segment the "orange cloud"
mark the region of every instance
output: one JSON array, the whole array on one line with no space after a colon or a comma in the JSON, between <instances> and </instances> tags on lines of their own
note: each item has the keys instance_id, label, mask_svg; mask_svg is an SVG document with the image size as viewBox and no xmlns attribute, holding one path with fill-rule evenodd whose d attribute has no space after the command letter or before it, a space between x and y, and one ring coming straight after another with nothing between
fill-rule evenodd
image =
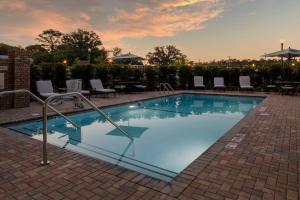
<instances>
[{"instance_id":1,"label":"orange cloud","mask_svg":"<svg viewBox=\"0 0 300 200\"><path fill-rule=\"evenodd\" d=\"M19 11L23 10L27 8L27 4L25 2L18 0L13 1L13 2L10 0L1 0L0 3L0 10L18 11Z\"/></svg>"},{"instance_id":2,"label":"orange cloud","mask_svg":"<svg viewBox=\"0 0 300 200\"><path fill-rule=\"evenodd\" d=\"M124 38L139 38L149 36L161 37L164 36L174 36L177 32L186 31L199 30L204 28L203 23L220 15L223 10L223 5L217 0L169 0L167 1L161 1L161 3L155 4L151 7L146 7L140 4L131 12L123 10L116 10L115 15L109 18L108 21L113 28L101 31L105 41L114 44L118 44Z\"/></svg>"},{"instance_id":3,"label":"orange cloud","mask_svg":"<svg viewBox=\"0 0 300 200\"><path fill-rule=\"evenodd\" d=\"M90 21L91 19L91 17L86 13L81 11L79 14L79 15L82 19L86 21Z\"/></svg>"},{"instance_id":4,"label":"orange cloud","mask_svg":"<svg viewBox=\"0 0 300 200\"><path fill-rule=\"evenodd\" d=\"M0 38L7 40L11 40L11 38L34 38L44 30L50 28L59 30L63 32L68 32L76 30L78 28L93 30L99 34L103 41L106 47L119 46L124 46L123 41L127 38L139 38L151 36L157 37L172 36L179 32L184 31L200 30L204 28L203 24L209 20L219 16L223 9L222 0L148 0L130 1L126 6L121 4L112 4L109 0L97 1L85 4L77 2L71 4L66 8L57 3L48 4L43 1L34 2L22 0L14 0L14 4L9 0L0 0L0 9L4 12L8 10L12 10L15 16L9 18L10 22L6 29L0 31ZM105 2L107 7L101 7Z\"/></svg>"}]
</instances>

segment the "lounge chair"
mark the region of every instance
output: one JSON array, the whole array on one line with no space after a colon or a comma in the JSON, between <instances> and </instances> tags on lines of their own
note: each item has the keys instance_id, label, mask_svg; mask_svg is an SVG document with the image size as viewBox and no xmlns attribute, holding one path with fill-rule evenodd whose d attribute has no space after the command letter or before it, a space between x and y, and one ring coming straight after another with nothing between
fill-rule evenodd
<instances>
[{"instance_id":1,"label":"lounge chair","mask_svg":"<svg viewBox=\"0 0 300 200\"><path fill-rule=\"evenodd\" d=\"M51 80L39 80L41 81L36 81L37 91L39 95L40 96L45 99L46 99L51 96L58 94L60 93L55 93L53 87ZM62 98L59 98L52 103L53 104L61 104L62 102Z\"/></svg>"},{"instance_id":2,"label":"lounge chair","mask_svg":"<svg viewBox=\"0 0 300 200\"><path fill-rule=\"evenodd\" d=\"M118 84L114 86L114 89L118 91L122 91L126 89L126 85Z\"/></svg>"},{"instance_id":3,"label":"lounge chair","mask_svg":"<svg viewBox=\"0 0 300 200\"><path fill-rule=\"evenodd\" d=\"M214 77L214 88L217 89L224 89L225 91L226 87L224 84L224 78L222 77Z\"/></svg>"},{"instance_id":4,"label":"lounge chair","mask_svg":"<svg viewBox=\"0 0 300 200\"><path fill-rule=\"evenodd\" d=\"M205 85L203 83L203 76L194 76L194 87L197 88L205 88Z\"/></svg>"},{"instance_id":5,"label":"lounge chair","mask_svg":"<svg viewBox=\"0 0 300 200\"><path fill-rule=\"evenodd\" d=\"M248 89L252 90L253 88L253 86L251 86L250 76L240 76L239 79L240 88L243 89Z\"/></svg>"},{"instance_id":6,"label":"lounge chair","mask_svg":"<svg viewBox=\"0 0 300 200\"><path fill-rule=\"evenodd\" d=\"M144 91L147 87L146 85L138 84L134 85L134 87L140 91Z\"/></svg>"},{"instance_id":7,"label":"lounge chair","mask_svg":"<svg viewBox=\"0 0 300 200\"><path fill-rule=\"evenodd\" d=\"M91 79L90 82L92 88L92 92L95 94L99 93L102 94L114 94L115 97L116 95L116 90L114 89L106 89L104 88L101 80L99 79Z\"/></svg>"},{"instance_id":8,"label":"lounge chair","mask_svg":"<svg viewBox=\"0 0 300 200\"><path fill-rule=\"evenodd\" d=\"M80 93L85 96L87 96L90 100L90 92L85 90L82 90L82 80L80 79L73 79L71 80L66 80L67 92L68 93L72 92L76 92ZM75 107L80 108L84 108L84 105L80 97L76 96L78 97L73 97L74 99L74 103Z\"/></svg>"},{"instance_id":9,"label":"lounge chair","mask_svg":"<svg viewBox=\"0 0 300 200\"><path fill-rule=\"evenodd\" d=\"M50 96L58 94L59 93L55 93L53 87L51 80L39 80L41 81L36 81L37 91L41 97L46 98L50 97Z\"/></svg>"},{"instance_id":10,"label":"lounge chair","mask_svg":"<svg viewBox=\"0 0 300 200\"><path fill-rule=\"evenodd\" d=\"M90 98L90 92L86 90L82 90L82 80L80 79L73 79L71 80L66 80L67 92L78 92L85 96L88 96L86 97Z\"/></svg>"}]
</instances>

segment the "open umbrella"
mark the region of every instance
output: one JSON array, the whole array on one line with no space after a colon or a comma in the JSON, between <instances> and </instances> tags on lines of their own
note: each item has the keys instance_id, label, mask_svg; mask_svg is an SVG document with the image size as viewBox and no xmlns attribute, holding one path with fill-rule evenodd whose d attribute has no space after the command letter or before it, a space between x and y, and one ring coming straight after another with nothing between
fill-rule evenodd
<instances>
[{"instance_id":1,"label":"open umbrella","mask_svg":"<svg viewBox=\"0 0 300 200\"><path fill-rule=\"evenodd\" d=\"M289 47L288 49L284 49L280 51L275 52L263 55L265 57L279 57L284 58L282 57L289 59L287 60L291 60L291 59L296 57L300 57L300 50L293 49Z\"/></svg>"},{"instance_id":2,"label":"open umbrella","mask_svg":"<svg viewBox=\"0 0 300 200\"><path fill-rule=\"evenodd\" d=\"M128 63L126 62L130 63L136 61L140 61L145 60L145 59L139 56L129 53L127 54L123 54L113 57L112 60L116 62L121 62Z\"/></svg>"}]
</instances>

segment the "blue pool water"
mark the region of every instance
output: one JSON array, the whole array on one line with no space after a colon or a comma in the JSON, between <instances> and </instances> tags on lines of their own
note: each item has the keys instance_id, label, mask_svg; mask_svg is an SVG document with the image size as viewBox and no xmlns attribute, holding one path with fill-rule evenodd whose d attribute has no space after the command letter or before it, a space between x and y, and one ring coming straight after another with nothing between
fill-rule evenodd
<instances>
[{"instance_id":1,"label":"blue pool water","mask_svg":"<svg viewBox=\"0 0 300 200\"><path fill-rule=\"evenodd\" d=\"M169 97L149 100L103 109L111 118L134 138L134 142L132 142L96 112L85 112L77 114L73 114L69 116L72 120L81 126L79 130L61 118L55 118L48 121L48 142L64 148L100 159L163 180L169 181L179 173L204 152L225 133L243 118L250 111L263 100L262 98L246 97L212 96L206 95L183 94ZM34 122L11 126L10 128L17 131L31 136L36 139L42 140L40 132L42 124L39 120Z\"/></svg>"}]
</instances>

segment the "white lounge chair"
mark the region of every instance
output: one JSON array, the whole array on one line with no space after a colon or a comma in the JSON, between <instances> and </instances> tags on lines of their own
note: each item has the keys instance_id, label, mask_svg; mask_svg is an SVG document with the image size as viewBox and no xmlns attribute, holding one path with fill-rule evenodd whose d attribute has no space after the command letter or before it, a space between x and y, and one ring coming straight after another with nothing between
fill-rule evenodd
<instances>
[{"instance_id":1,"label":"white lounge chair","mask_svg":"<svg viewBox=\"0 0 300 200\"><path fill-rule=\"evenodd\" d=\"M71 80L66 80L67 92L68 93L72 92L76 92L80 93L85 96L87 96L90 100L90 92L85 90L82 90L82 80L80 79L73 79ZM76 96L78 97L74 97L74 103L75 107L82 108L84 108L84 105L80 97Z\"/></svg>"},{"instance_id":2,"label":"white lounge chair","mask_svg":"<svg viewBox=\"0 0 300 200\"><path fill-rule=\"evenodd\" d=\"M217 88L226 89L226 86L224 84L224 78L222 77L214 77L214 88Z\"/></svg>"},{"instance_id":3,"label":"white lounge chair","mask_svg":"<svg viewBox=\"0 0 300 200\"><path fill-rule=\"evenodd\" d=\"M115 97L116 91L115 89L106 89L104 88L101 80L99 79L91 79L90 82L92 89L92 90L94 93L109 94L113 93Z\"/></svg>"},{"instance_id":4,"label":"white lounge chair","mask_svg":"<svg viewBox=\"0 0 300 200\"><path fill-rule=\"evenodd\" d=\"M203 76L194 76L194 87L197 88L205 88L205 85L203 83Z\"/></svg>"},{"instance_id":5,"label":"white lounge chair","mask_svg":"<svg viewBox=\"0 0 300 200\"><path fill-rule=\"evenodd\" d=\"M82 90L82 80L80 79L73 79L71 80L66 80L67 92L77 92L81 93L81 94L89 97L90 93L90 92L86 90Z\"/></svg>"},{"instance_id":6,"label":"white lounge chair","mask_svg":"<svg viewBox=\"0 0 300 200\"><path fill-rule=\"evenodd\" d=\"M37 91L41 97L46 98L50 97L50 96L58 94L59 93L55 93L53 88L51 80L39 80L41 81L36 81Z\"/></svg>"},{"instance_id":7,"label":"white lounge chair","mask_svg":"<svg viewBox=\"0 0 300 200\"><path fill-rule=\"evenodd\" d=\"M240 76L239 79L240 88L243 89L253 89L253 85L252 87L251 84L250 76Z\"/></svg>"},{"instance_id":8,"label":"white lounge chair","mask_svg":"<svg viewBox=\"0 0 300 200\"><path fill-rule=\"evenodd\" d=\"M40 96L45 99L49 97L60 93L55 93L53 87L51 80L39 80L41 81L36 81L37 91ZM62 104L62 98L57 98L59 99L55 99L51 104L55 105L58 104Z\"/></svg>"},{"instance_id":9,"label":"white lounge chair","mask_svg":"<svg viewBox=\"0 0 300 200\"><path fill-rule=\"evenodd\" d=\"M148 87L146 85L138 84L137 84L133 86L135 87L135 88L142 91L143 90L144 90Z\"/></svg>"}]
</instances>

